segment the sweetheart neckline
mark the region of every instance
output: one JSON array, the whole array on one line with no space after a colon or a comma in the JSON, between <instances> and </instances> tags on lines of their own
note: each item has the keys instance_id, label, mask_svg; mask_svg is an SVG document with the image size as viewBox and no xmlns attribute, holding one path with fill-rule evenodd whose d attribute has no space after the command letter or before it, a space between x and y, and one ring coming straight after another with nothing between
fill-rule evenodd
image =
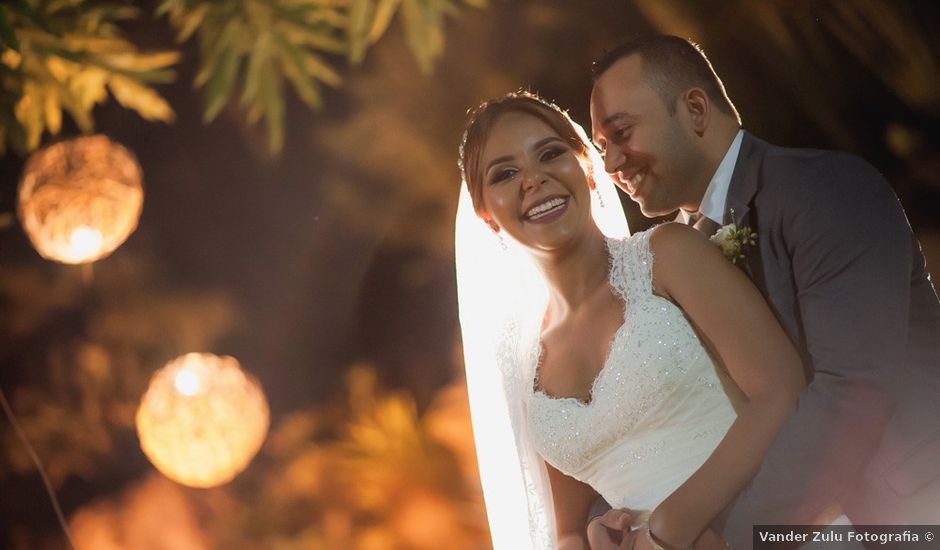
<instances>
[{"instance_id":1,"label":"sweetheart neckline","mask_svg":"<svg viewBox=\"0 0 940 550\"><path fill-rule=\"evenodd\" d=\"M625 310L624 315L624 320L613 335L609 343L607 353L604 362L593 380L588 393L588 400L585 401L576 396L555 396L550 394L541 388L536 388L535 385L538 379L538 369L541 364L541 360L545 349L541 339L537 339L538 354L532 390L535 395L540 396L551 401L572 401L584 408L588 408L596 402L596 391L600 380L610 368L613 351L618 341L623 335L628 325L628 320Z\"/></svg>"},{"instance_id":2,"label":"sweetheart neckline","mask_svg":"<svg viewBox=\"0 0 940 550\"><path fill-rule=\"evenodd\" d=\"M549 400L560 401L573 401L582 407L590 407L595 401L596 391L598 382L604 374L608 370L615 345L621 337L629 323L627 295L619 290L612 279L614 272L613 266L614 258L614 252L612 248L612 239L607 238L604 243L608 257L608 270L606 281L608 288L620 302L622 307L622 321L612 336L608 344L605 359L590 385L587 402L576 396L554 396L537 386L539 378L539 371L545 351L545 347L541 338L537 338L535 344L537 351L533 378L530 387L532 392Z\"/></svg>"}]
</instances>

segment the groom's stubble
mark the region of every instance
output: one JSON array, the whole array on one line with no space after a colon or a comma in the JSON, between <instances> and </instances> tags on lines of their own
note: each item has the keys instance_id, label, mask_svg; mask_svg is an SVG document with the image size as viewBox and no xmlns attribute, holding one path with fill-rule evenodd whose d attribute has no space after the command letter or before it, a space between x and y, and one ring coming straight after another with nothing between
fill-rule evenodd
<instances>
[{"instance_id":1,"label":"groom's stubble","mask_svg":"<svg viewBox=\"0 0 940 550\"><path fill-rule=\"evenodd\" d=\"M681 208L690 211L697 211L719 159L713 162L708 154L707 142L712 136L705 132L697 133L687 105L679 98L671 110L661 95L647 82L639 55L632 55L616 61L596 80L591 100L592 121L595 139L605 152L607 170L621 187L639 206L645 217L665 216ZM634 185L638 173L641 179L640 184Z\"/></svg>"}]
</instances>

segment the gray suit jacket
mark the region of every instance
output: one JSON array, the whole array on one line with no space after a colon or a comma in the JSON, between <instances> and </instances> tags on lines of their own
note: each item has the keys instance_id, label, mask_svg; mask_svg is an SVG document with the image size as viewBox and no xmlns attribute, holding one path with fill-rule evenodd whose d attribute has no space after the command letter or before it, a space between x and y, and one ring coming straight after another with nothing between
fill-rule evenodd
<instances>
[{"instance_id":1,"label":"gray suit jacket","mask_svg":"<svg viewBox=\"0 0 940 550\"><path fill-rule=\"evenodd\" d=\"M758 234L758 244L750 249L742 267L758 287L803 358L809 384L766 457L760 472L727 512L722 533L734 548L751 548L753 524L807 524L836 501L856 524L925 522L940 523L940 303L927 273L924 258L896 195L881 175L865 161L845 153L775 147L745 132L726 202L739 226L751 226Z\"/></svg>"}]
</instances>

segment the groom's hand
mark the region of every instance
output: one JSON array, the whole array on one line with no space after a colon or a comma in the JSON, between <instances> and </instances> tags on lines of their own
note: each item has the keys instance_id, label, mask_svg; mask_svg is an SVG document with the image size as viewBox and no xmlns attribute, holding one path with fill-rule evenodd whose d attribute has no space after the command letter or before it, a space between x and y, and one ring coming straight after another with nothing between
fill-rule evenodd
<instances>
[{"instance_id":1,"label":"groom's hand","mask_svg":"<svg viewBox=\"0 0 940 550\"><path fill-rule=\"evenodd\" d=\"M611 509L604 514L591 520L587 527L587 536L589 544L591 550L618 550L622 548L622 544L628 540L633 519L631 511L626 509Z\"/></svg>"}]
</instances>

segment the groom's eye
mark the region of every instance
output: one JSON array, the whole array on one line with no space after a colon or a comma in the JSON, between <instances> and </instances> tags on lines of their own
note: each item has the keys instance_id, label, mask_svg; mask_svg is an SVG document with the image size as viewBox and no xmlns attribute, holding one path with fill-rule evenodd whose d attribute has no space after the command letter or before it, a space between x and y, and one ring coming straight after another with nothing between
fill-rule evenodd
<instances>
[{"instance_id":1,"label":"groom's eye","mask_svg":"<svg viewBox=\"0 0 940 550\"><path fill-rule=\"evenodd\" d=\"M629 134L633 126L625 126L623 127L617 128L614 132L612 137L614 142L618 143L629 137Z\"/></svg>"}]
</instances>

